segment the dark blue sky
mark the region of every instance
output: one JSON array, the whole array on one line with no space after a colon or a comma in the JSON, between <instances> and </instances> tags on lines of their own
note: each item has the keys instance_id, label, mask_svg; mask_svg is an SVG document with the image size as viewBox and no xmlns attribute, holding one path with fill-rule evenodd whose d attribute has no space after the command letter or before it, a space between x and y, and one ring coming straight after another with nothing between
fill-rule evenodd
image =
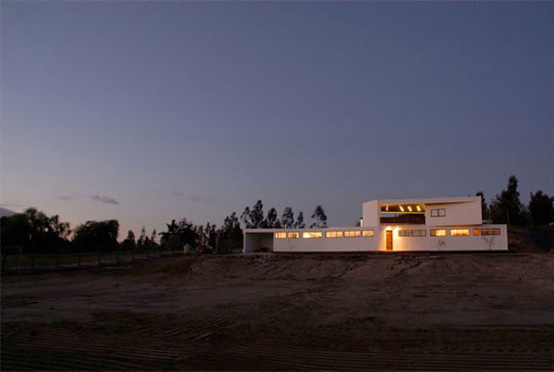
<instances>
[{"instance_id":1,"label":"dark blue sky","mask_svg":"<svg viewBox=\"0 0 554 372\"><path fill-rule=\"evenodd\" d=\"M317 204L322 204L332 225L353 225L361 214L361 202L377 198L400 197L466 196L482 189L489 201L506 186L510 174L518 176L523 201L537 189L553 194L553 98L554 36L553 7L551 2L441 2L257 2L3 2L1 11L2 205L18 211L31 205L76 224L92 219L119 218L123 238L130 227L138 233L141 226L160 231L168 221L186 216L196 223L214 222L220 225L225 216L259 200L281 212L286 205L310 215Z\"/></svg>"}]
</instances>

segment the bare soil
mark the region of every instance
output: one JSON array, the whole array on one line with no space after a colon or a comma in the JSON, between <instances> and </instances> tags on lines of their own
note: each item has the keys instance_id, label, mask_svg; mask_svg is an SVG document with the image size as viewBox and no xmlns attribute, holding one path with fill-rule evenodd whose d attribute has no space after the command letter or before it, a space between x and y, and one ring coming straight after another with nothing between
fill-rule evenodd
<instances>
[{"instance_id":1,"label":"bare soil","mask_svg":"<svg viewBox=\"0 0 554 372\"><path fill-rule=\"evenodd\" d=\"M457 254L437 256L402 256L380 255L336 256L301 255L295 256L239 256L177 257L126 266L76 272L4 277L2 285L2 370L234 370L331 369L487 370L552 370L554 310L553 275L554 263L552 254Z\"/></svg>"}]
</instances>

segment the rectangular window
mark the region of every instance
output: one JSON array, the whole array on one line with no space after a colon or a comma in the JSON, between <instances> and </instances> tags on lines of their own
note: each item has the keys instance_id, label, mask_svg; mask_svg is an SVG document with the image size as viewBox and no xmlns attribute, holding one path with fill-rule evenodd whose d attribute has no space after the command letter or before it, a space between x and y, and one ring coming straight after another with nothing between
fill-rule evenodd
<instances>
[{"instance_id":1,"label":"rectangular window","mask_svg":"<svg viewBox=\"0 0 554 372\"><path fill-rule=\"evenodd\" d=\"M282 239L286 238L286 233L284 232L276 232L275 234L275 238L278 239Z\"/></svg>"},{"instance_id":2,"label":"rectangular window","mask_svg":"<svg viewBox=\"0 0 554 372\"><path fill-rule=\"evenodd\" d=\"M302 234L302 238L308 239L317 238L321 238L322 236L322 232L303 232Z\"/></svg>"},{"instance_id":3,"label":"rectangular window","mask_svg":"<svg viewBox=\"0 0 554 372\"><path fill-rule=\"evenodd\" d=\"M374 231L372 230L363 230L362 232L362 236L365 237L373 237L374 235Z\"/></svg>"},{"instance_id":4,"label":"rectangular window","mask_svg":"<svg viewBox=\"0 0 554 372\"><path fill-rule=\"evenodd\" d=\"M426 236L426 230L420 229L416 230L399 230L398 232L398 236L407 237L422 237Z\"/></svg>"},{"instance_id":5,"label":"rectangular window","mask_svg":"<svg viewBox=\"0 0 554 372\"><path fill-rule=\"evenodd\" d=\"M431 229L430 232L430 236L434 236L443 237L447 235L446 230L447 229Z\"/></svg>"},{"instance_id":6,"label":"rectangular window","mask_svg":"<svg viewBox=\"0 0 554 372\"><path fill-rule=\"evenodd\" d=\"M289 239L298 239L299 237L299 232L289 232L287 236L288 236Z\"/></svg>"},{"instance_id":7,"label":"rectangular window","mask_svg":"<svg viewBox=\"0 0 554 372\"><path fill-rule=\"evenodd\" d=\"M450 231L450 235L453 236L469 236L469 229L451 229Z\"/></svg>"},{"instance_id":8,"label":"rectangular window","mask_svg":"<svg viewBox=\"0 0 554 372\"><path fill-rule=\"evenodd\" d=\"M341 231L329 231L325 233L326 238L342 238L343 236L343 232Z\"/></svg>"},{"instance_id":9,"label":"rectangular window","mask_svg":"<svg viewBox=\"0 0 554 372\"><path fill-rule=\"evenodd\" d=\"M431 209L431 217L444 217L446 215L446 211L445 208L440 208L438 209Z\"/></svg>"},{"instance_id":10,"label":"rectangular window","mask_svg":"<svg viewBox=\"0 0 554 372\"><path fill-rule=\"evenodd\" d=\"M480 229L476 228L474 228L473 231L473 235L475 236L479 236L481 231Z\"/></svg>"},{"instance_id":11,"label":"rectangular window","mask_svg":"<svg viewBox=\"0 0 554 372\"><path fill-rule=\"evenodd\" d=\"M498 228L482 228L481 230L481 234L484 235L501 235L501 230Z\"/></svg>"},{"instance_id":12,"label":"rectangular window","mask_svg":"<svg viewBox=\"0 0 554 372\"><path fill-rule=\"evenodd\" d=\"M354 231L345 231L344 234L345 237L360 237L361 235L361 231L357 230L356 231L352 230Z\"/></svg>"}]
</instances>

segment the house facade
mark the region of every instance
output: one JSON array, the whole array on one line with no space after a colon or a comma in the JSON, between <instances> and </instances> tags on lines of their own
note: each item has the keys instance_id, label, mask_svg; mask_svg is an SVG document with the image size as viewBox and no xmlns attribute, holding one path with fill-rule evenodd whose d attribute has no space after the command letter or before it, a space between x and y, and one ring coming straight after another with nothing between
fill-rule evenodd
<instances>
[{"instance_id":1,"label":"house facade","mask_svg":"<svg viewBox=\"0 0 554 372\"><path fill-rule=\"evenodd\" d=\"M380 199L363 203L363 211L360 226L296 229L245 229L243 252L247 253L264 251L285 253L293 252L383 252L426 251L504 251L508 249L507 238L507 225L483 224L481 210L481 197L458 197L403 199Z\"/></svg>"}]
</instances>

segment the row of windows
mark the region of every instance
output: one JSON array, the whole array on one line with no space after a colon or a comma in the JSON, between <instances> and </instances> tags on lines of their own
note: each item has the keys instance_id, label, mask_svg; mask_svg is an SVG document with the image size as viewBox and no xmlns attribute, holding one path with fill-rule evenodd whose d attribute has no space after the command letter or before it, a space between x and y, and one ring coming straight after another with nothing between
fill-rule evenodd
<instances>
[{"instance_id":1,"label":"row of windows","mask_svg":"<svg viewBox=\"0 0 554 372\"><path fill-rule=\"evenodd\" d=\"M325 238L331 238L354 237L374 237L374 230L350 230L348 231L329 231L325 232ZM300 238L300 232L275 232L275 239L296 239ZM302 238L306 239L319 238L323 238L323 233L320 231L312 231L308 232L302 232Z\"/></svg>"},{"instance_id":2,"label":"row of windows","mask_svg":"<svg viewBox=\"0 0 554 372\"><path fill-rule=\"evenodd\" d=\"M374 237L374 230L349 230L347 231L329 231L325 232L325 238ZM398 230L398 236L403 237L426 237L426 229L415 229L411 230ZM502 231L498 228L473 228L473 236L486 235L500 235ZM300 232L275 232L275 239L296 239L300 238ZM458 228L456 229L450 229L450 236L470 236L470 228ZM307 239L322 238L324 234L320 231L310 231L308 232L302 232L302 238ZM447 229L430 229L430 236L435 237L447 237Z\"/></svg>"},{"instance_id":3,"label":"row of windows","mask_svg":"<svg viewBox=\"0 0 554 372\"><path fill-rule=\"evenodd\" d=\"M473 236L486 235L500 235L501 233L500 228L473 228ZM398 230L398 236L405 237L422 237L426 236L426 230L422 229L418 229L414 230ZM470 228L459 228L457 229L450 229L450 236L470 236ZM443 237L447 236L447 229L430 229L430 236L439 237Z\"/></svg>"}]
</instances>

